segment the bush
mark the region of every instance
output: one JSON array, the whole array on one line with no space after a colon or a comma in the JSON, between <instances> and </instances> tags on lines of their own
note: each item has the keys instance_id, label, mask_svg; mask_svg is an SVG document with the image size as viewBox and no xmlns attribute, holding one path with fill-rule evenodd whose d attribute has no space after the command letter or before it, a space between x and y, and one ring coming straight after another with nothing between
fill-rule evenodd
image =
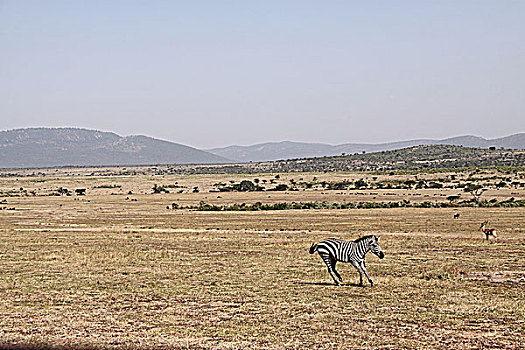
<instances>
[{"instance_id":1,"label":"bush","mask_svg":"<svg viewBox=\"0 0 525 350\"><path fill-rule=\"evenodd\" d=\"M75 192L77 196L80 196L85 195L86 189L80 188L79 189L75 189Z\"/></svg>"},{"instance_id":2,"label":"bush","mask_svg":"<svg viewBox=\"0 0 525 350\"><path fill-rule=\"evenodd\" d=\"M275 188L268 190L271 191L286 191L288 188L289 187L285 184L281 184L277 185Z\"/></svg>"},{"instance_id":3,"label":"bush","mask_svg":"<svg viewBox=\"0 0 525 350\"><path fill-rule=\"evenodd\" d=\"M357 180L354 184L355 187L359 189L361 188L365 188L369 186L368 185L367 182L362 179L358 179L360 180Z\"/></svg>"},{"instance_id":4,"label":"bush","mask_svg":"<svg viewBox=\"0 0 525 350\"><path fill-rule=\"evenodd\" d=\"M157 186L157 184L154 184L153 189L152 187L153 192L152 192L153 194L160 193L169 193L169 190L166 189L165 186Z\"/></svg>"}]
</instances>

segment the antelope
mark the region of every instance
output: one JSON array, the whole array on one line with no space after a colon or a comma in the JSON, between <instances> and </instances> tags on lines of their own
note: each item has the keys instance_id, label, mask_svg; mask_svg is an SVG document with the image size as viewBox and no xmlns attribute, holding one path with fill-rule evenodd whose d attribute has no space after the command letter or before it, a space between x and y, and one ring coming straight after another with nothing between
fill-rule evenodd
<instances>
[{"instance_id":1,"label":"antelope","mask_svg":"<svg viewBox=\"0 0 525 350\"><path fill-rule=\"evenodd\" d=\"M460 215L461 214L457 213L455 214L454 214L453 218L456 219L458 219Z\"/></svg>"},{"instance_id":2,"label":"antelope","mask_svg":"<svg viewBox=\"0 0 525 350\"><path fill-rule=\"evenodd\" d=\"M478 229L486 235L486 240L489 240L489 236L493 236L495 238L497 237L496 233L496 229L492 228L486 228L486 226L488 223L488 221L484 221L483 223L482 221L480 228Z\"/></svg>"}]
</instances>

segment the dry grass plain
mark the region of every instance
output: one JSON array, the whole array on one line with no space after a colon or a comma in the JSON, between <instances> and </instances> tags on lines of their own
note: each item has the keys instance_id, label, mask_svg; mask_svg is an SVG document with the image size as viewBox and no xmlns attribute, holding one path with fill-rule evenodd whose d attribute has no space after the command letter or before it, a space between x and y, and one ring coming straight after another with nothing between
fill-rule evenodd
<instances>
[{"instance_id":1,"label":"dry grass plain","mask_svg":"<svg viewBox=\"0 0 525 350\"><path fill-rule=\"evenodd\" d=\"M422 200L438 200L461 191L451 189L326 191L321 189L293 192L209 193L214 183L256 178L269 179L274 175L184 175L88 176L90 169L48 170L46 176L0 178L0 188L10 210L0 210L0 343L0 347L33 346L48 347L238 349L247 348L298 349L317 348L326 349L359 348L390 349L434 348L439 349L524 348L525 316L525 208L422 208L232 212L204 212L165 209L172 202L187 205L205 201L216 204L293 201ZM319 256L307 254L311 244L329 236L352 240L366 234L381 234L385 260L369 255L367 267L377 287L356 287L358 275L350 264L337 265L346 285L335 287ZM373 176L361 173L280 174L281 183L293 178L354 179ZM151 194L152 184L176 183L188 189L199 185L200 193ZM478 230L480 222L487 219L498 229L498 239L487 242ZM489 190L484 196L504 199L510 196L524 199L524 189ZM49 196L50 191L59 187L87 189L87 196ZM21 188L37 195L12 196ZM114 183L121 187L99 188ZM460 213L460 219L452 219L454 213Z\"/></svg>"}]
</instances>

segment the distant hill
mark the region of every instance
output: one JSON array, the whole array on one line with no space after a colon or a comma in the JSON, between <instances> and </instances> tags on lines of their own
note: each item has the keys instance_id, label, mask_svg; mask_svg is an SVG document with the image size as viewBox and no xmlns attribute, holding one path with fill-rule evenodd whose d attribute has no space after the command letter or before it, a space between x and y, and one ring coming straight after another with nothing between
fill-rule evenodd
<instances>
[{"instance_id":1,"label":"distant hill","mask_svg":"<svg viewBox=\"0 0 525 350\"><path fill-rule=\"evenodd\" d=\"M393 150L422 145L454 145L467 147L486 148L493 146L497 148L516 149L525 149L525 133L521 133L501 138L493 139L486 139L475 136L461 136L439 140L427 139L420 139L388 143L374 144L351 144L331 145L319 143L305 143L285 141L284 142L266 143L247 146L232 146L221 148L217 148L206 150L209 152L239 162L253 162L303 158L341 155L342 153L349 154L367 152L365 153Z\"/></svg>"},{"instance_id":2,"label":"distant hill","mask_svg":"<svg viewBox=\"0 0 525 350\"><path fill-rule=\"evenodd\" d=\"M163 164L196 164L229 163L229 159L180 144L164 141L144 136L132 136L122 137L114 133L74 128L29 128L4 131L0 131L0 167L7 168L42 167L71 165L76 166L101 165L140 165Z\"/></svg>"},{"instance_id":3,"label":"distant hill","mask_svg":"<svg viewBox=\"0 0 525 350\"><path fill-rule=\"evenodd\" d=\"M364 154L360 153L351 155L279 161L271 162L274 171L285 171L289 169L295 171L355 171L413 169L435 169L444 168L500 166L521 167L525 166L525 150L504 150L498 149L494 150L450 145L423 145L399 149Z\"/></svg>"},{"instance_id":4,"label":"distant hill","mask_svg":"<svg viewBox=\"0 0 525 350\"><path fill-rule=\"evenodd\" d=\"M289 166L292 171L297 168L314 170L331 169L366 169L370 164L375 170L379 167L391 168L389 161L377 160L387 156L382 152L413 148L420 157L420 151L438 150L439 156L456 160L446 163L450 166L477 166L474 164L495 165L502 164L501 159L493 153L478 152L472 148L484 151L491 147L510 149L525 149L525 133L489 140L474 136L464 136L438 140L423 139L377 144L352 144L332 145L317 143L306 143L290 142L268 143L250 146L232 146L205 151L179 144L143 136L120 136L115 133L76 128L29 128L4 131L0 131L0 168L20 168L61 166L128 165L181 164L224 164L236 162L265 162L277 160L289 160L284 162L277 162L272 166L276 170L286 170ZM403 166L397 165L393 168L417 166L417 163L406 164L407 158L414 151L403 151L396 153L388 153L388 157L396 158L395 162L405 162ZM426 145L438 145L471 147L467 150L460 148L418 148ZM494 162L487 161L493 156ZM506 165L515 163L507 161Z\"/></svg>"},{"instance_id":5,"label":"distant hill","mask_svg":"<svg viewBox=\"0 0 525 350\"><path fill-rule=\"evenodd\" d=\"M494 149L496 150L449 145L423 145L387 151L323 157L307 158L273 161L215 165L201 165L176 167L171 170L175 174L183 173L194 174L198 173L202 174L219 173L300 172L354 171L387 171L409 169L436 169L470 167L525 167L525 150Z\"/></svg>"}]
</instances>

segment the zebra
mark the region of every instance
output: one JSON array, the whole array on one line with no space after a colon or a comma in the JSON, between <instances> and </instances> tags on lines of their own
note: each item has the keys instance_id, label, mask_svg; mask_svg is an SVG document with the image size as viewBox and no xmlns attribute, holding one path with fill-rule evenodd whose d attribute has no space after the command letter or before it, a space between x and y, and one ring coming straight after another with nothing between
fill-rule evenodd
<instances>
[{"instance_id":1,"label":"zebra","mask_svg":"<svg viewBox=\"0 0 525 350\"><path fill-rule=\"evenodd\" d=\"M326 239L317 244L313 243L308 253L313 254L316 250L329 269L328 270L336 285L340 285L342 281L342 277L335 268L337 261L346 262L350 262L356 269L359 272L360 278L359 286L363 286L363 278L361 270L363 271L371 285L375 286L368 274L365 263L365 255L370 251L381 259L385 257L379 245L380 236L368 235L352 241L348 241L332 238ZM334 273L338 277L339 281L335 278Z\"/></svg>"}]
</instances>

